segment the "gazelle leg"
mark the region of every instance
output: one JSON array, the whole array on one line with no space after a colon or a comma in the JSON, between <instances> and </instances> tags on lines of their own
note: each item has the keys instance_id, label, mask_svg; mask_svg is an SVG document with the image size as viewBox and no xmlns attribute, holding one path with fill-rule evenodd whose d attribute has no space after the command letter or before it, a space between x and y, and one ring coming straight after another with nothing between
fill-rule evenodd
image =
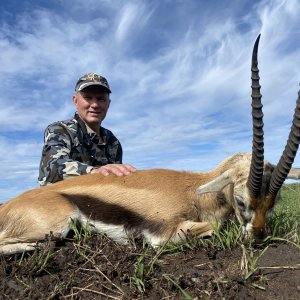
<instances>
[{"instance_id":1,"label":"gazelle leg","mask_svg":"<svg viewBox=\"0 0 300 300\"><path fill-rule=\"evenodd\" d=\"M179 225L175 233L171 239L172 242L177 242L181 240L186 240L187 237L192 237L199 236L197 237L211 236L213 231L212 223L204 222L184 221L179 224Z\"/></svg>"},{"instance_id":2,"label":"gazelle leg","mask_svg":"<svg viewBox=\"0 0 300 300\"><path fill-rule=\"evenodd\" d=\"M36 245L36 241L35 243L18 243L5 245L1 245L0 248L0 255L3 254L8 255L16 253L21 253L19 252L34 250Z\"/></svg>"}]
</instances>

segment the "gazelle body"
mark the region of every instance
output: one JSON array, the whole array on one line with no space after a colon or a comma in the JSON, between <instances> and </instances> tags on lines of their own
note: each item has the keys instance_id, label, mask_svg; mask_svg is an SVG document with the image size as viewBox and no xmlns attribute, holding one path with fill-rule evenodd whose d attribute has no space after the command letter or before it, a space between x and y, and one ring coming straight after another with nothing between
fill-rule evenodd
<instances>
[{"instance_id":1,"label":"gazelle body","mask_svg":"<svg viewBox=\"0 0 300 300\"><path fill-rule=\"evenodd\" d=\"M28 191L0 206L0 253L12 253L33 249L36 241L43 240L46 234L52 233L56 237L65 237L71 226L71 222L90 223L96 231L103 232L120 243L126 242L128 233L140 233L153 245L159 245L169 241L178 241L189 235L203 236L211 234L215 224L223 221L233 212L249 232L253 232L255 236L260 236L263 231L266 213L273 207L279 191L291 168L300 140L300 91L291 131L286 148L277 166L264 161L263 152L262 108L257 63L257 50L259 38L253 49L252 66L253 148L252 154L237 154L227 159L212 171L204 173L182 172L162 169L138 171L125 177L110 175L106 177L100 174L90 174L59 182L52 185Z\"/></svg>"},{"instance_id":2,"label":"gazelle body","mask_svg":"<svg viewBox=\"0 0 300 300\"><path fill-rule=\"evenodd\" d=\"M247 179L245 169L249 169L251 162L251 154L237 154L227 159L215 169L207 173L184 172L160 169L138 171L128 176L122 177L111 175L106 177L100 174L91 174L78 177L41 188L28 191L24 193L0 207L0 251L10 253L34 248L30 244L43 239L48 232L57 237L64 237L70 230L71 222L90 223L96 231L103 232L118 242L126 243L128 233L140 233L153 245L159 245L169 241L178 241L189 235L210 235L215 224L223 221L237 208L234 202L233 184L226 184L225 188L215 192L202 195L196 195L197 188L219 177L230 170L237 175L236 189L242 188Z\"/></svg>"}]
</instances>

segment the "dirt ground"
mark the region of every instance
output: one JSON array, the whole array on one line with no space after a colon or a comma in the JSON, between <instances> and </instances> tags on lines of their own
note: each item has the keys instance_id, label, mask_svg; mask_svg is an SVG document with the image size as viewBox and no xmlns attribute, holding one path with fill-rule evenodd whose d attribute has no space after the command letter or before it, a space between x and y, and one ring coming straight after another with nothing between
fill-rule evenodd
<instances>
[{"instance_id":1,"label":"dirt ground","mask_svg":"<svg viewBox=\"0 0 300 300\"><path fill-rule=\"evenodd\" d=\"M158 256L152 248L146 249L141 240L129 246L118 246L104 236L94 234L85 243L75 243L72 239L55 242L51 242L30 254L0 257L0 299L129 299L273 299L300 299L300 250L291 244L281 243L269 244L268 249L250 268L247 273L242 273L240 266L242 254L242 247L237 247L231 250L206 249L198 247L194 249L185 248L177 253L162 253ZM261 254L261 249L255 249L254 258Z\"/></svg>"}]
</instances>

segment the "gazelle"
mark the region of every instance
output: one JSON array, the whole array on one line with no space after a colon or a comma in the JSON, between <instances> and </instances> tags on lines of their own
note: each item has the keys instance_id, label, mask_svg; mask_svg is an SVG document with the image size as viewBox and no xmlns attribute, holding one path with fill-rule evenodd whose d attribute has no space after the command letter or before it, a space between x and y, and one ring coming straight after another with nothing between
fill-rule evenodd
<instances>
[{"instance_id":1,"label":"gazelle","mask_svg":"<svg viewBox=\"0 0 300 300\"><path fill-rule=\"evenodd\" d=\"M257 60L259 36L255 43L252 56L252 95L253 141L252 154L237 154L228 158L212 171L203 173L174 171L164 169L142 170L125 177L110 175L106 177L99 174L90 174L59 182L52 185L28 191L0 206L0 252L7 254L34 249L35 242L43 239L50 232L57 237L65 237L70 229L71 222L90 223L96 231L105 233L118 242L126 243L128 233L140 233L154 246L170 241L178 241L189 235L203 236L212 234L214 224L227 218L233 212L248 231L257 236L262 235L266 214L274 205L278 193L284 181L288 176L298 147L300 135L300 91L292 125L286 147L277 166L264 161L263 132L263 119Z\"/></svg>"}]
</instances>

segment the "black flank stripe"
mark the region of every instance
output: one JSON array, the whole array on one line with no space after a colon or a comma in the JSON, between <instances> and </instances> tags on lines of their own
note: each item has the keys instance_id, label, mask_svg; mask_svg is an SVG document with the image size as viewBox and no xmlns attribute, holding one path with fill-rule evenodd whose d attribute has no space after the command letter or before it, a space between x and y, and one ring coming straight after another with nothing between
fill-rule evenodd
<instances>
[{"instance_id":1,"label":"black flank stripe","mask_svg":"<svg viewBox=\"0 0 300 300\"><path fill-rule=\"evenodd\" d=\"M116 204L112 204L91 196L82 194L68 195L70 194L61 193L62 196L76 205L82 213L92 220L99 221L107 224L120 225L124 225L125 229L143 230L147 229L150 233L157 234L164 232L165 227L161 222L157 222L149 220L134 212L126 208Z\"/></svg>"}]
</instances>

